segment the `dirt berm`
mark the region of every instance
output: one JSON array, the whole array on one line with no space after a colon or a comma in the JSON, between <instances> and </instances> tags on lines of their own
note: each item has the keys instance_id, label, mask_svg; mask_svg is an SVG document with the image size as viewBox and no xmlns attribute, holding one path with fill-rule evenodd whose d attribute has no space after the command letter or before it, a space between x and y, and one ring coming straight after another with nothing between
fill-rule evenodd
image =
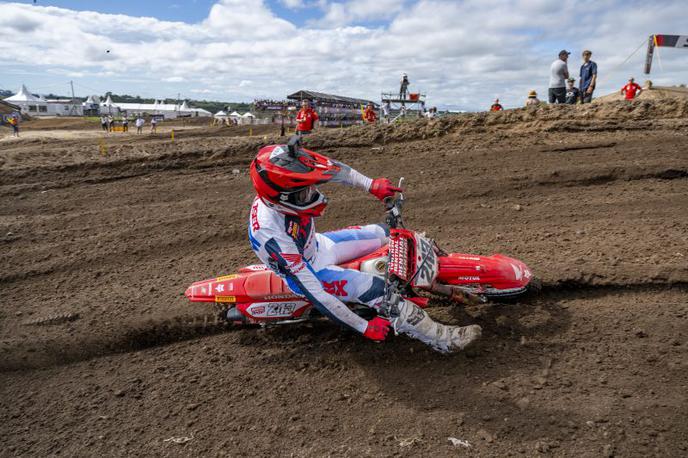
<instances>
[{"instance_id":1,"label":"dirt berm","mask_svg":"<svg viewBox=\"0 0 688 458\"><path fill-rule=\"evenodd\" d=\"M307 144L372 176L406 177L407 224L436 238L446 250L489 254L497 251L522 259L545 281L542 296L524 303L457 307L434 301L430 312L443 322L483 325L484 339L469 352L445 357L399 335L378 346L327 322L284 328L232 330L206 320L212 309L186 302L182 292L193 281L231 272L255 260L246 239L247 212L253 195L246 168L259 146L280 140L273 127L249 137L240 129L204 127L180 131L173 143L167 134L0 140L0 444L0 456L648 456L677 457L688 454L688 103L669 99L513 110L494 114L471 114L401 125L324 130L308 138ZM329 184L330 211L318 221L320 230L381 220L383 211L373 197ZM451 445L450 436L468 445Z\"/></svg>"}]
</instances>

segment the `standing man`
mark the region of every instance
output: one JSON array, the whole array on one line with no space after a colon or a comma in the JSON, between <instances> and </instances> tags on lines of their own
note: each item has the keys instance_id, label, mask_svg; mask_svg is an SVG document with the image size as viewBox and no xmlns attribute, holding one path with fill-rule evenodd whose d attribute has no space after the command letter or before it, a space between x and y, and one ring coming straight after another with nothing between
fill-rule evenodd
<instances>
[{"instance_id":1,"label":"standing man","mask_svg":"<svg viewBox=\"0 0 688 458\"><path fill-rule=\"evenodd\" d=\"M499 99L495 99L494 103L491 106L490 111L492 112L497 111L501 111L503 110L503 106L500 103Z\"/></svg>"},{"instance_id":2,"label":"standing man","mask_svg":"<svg viewBox=\"0 0 688 458\"><path fill-rule=\"evenodd\" d=\"M157 133L157 123L158 121L156 116L154 114L151 118L151 133Z\"/></svg>"},{"instance_id":3,"label":"standing man","mask_svg":"<svg viewBox=\"0 0 688 458\"><path fill-rule=\"evenodd\" d=\"M632 100L638 96L642 93L642 88L635 82L633 77L630 77L628 82L621 90L621 94L625 96L625 100Z\"/></svg>"},{"instance_id":4,"label":"standing man","mask_svg":"<svg viewBox=\"0 0 688 458\"><path fill-rule=\"evenodd\" d=\"M107 116L103 115L100 116L101 127L103 131L108 131L108 121Z\"/></svg>"},{"instance_id":5,"label":"standing man","mask_svg":"<svg viewBox=\"0 0 688 458\"><path fill-rule=\"evenodd\" d=\"M390 119L391 105L389 101L387 101L383 104L382 108L383 118L385 123L389 123Z\"/></svg>"},{"instance_id":6,"label":"standing man","mask_svg":"<svg viewBox=\"0 0 688 458\"><path fill-rule=\"evenodd\" d=\"M597 64L590 60L592 53L589 49L582 52L583 63L580 69L579 78L581 98L581 103L589 103L591 102L597 79Z\"/></svg>"},{"instance_id":7,"label":"standing man","mask_svg":"<svg viewBox=\"0 0 688 458\"><path fill-rule=\"evenodd\" d=\"M296 133L298 135L305 135L309 134L313 131L315 127L315 123L319 120L319 116L313 109L310 104L310 100L302 100L302 107L298 113L296 119L297 124Z\"/></svg>"},{"instance_id":8,"label":"standing man","mask_svg":"<svg viewBox=\"0 0 688 458\"><path fill-rule=\"evenodd\" d=\"M581 91L575 87L575 79L571 77L567 79L566 100L566 104L577 104L579 100L581 95Z\"/></svg>"},{"instance_id":9,"label":"standing man","mask_svg":"<svg viewBox=\"0 0 688 458\"><path fill-rule=\"evenodd\" d=\"M125 114L123 117L122 124L122 128L123 128L122 132L128 132L128 116Z\"/></svg>"},{"instance_id":10,"label":"standing man","mask_svg":"<svg viewBox=\"0 0 688 458\"><path fill-rule=\"evenodd\" d=\"M143 130L143 125L144 127L145 122L142 116L141 117L140 113L135 121L135 125L137 129L137 134L142 134Z\"/></svg>"},{"instance_id":11,"label":"standing man","mask_svg":"<svg viewBox=\"0 0 688 458\"><path fill-rule=\"evenodd\" d=\"M408 87L410 83L409 82L408 77L406 73L402 73L402 75L400 83L400 91L399 95L401 100L405 100L406 99Z\"/></svg>"},{"instance_id":12,"label":"standing man","mask_svg":"<svg viewBox=\"0 0 688 458\"><path fill-rule=\"evenodd\" d=\"M372 103L368 103L368 104L363 114L363 118L365 122L371 124L375 124L377 120L377 116L374 107Z\"/></svg>"},{"instance_id":13,"label":"standing man","mask_svg":"<svg viewBox=\"0 0 688 458\"><path fill-rule=\"evenodd\" d=\"M553 62L551 66L551 74L549 88L549 103L551 104L555 103L564 104L566 100L566 81L569 77L567 62L570 52L563 50L558 54L558 59Z\"/></svg>"}]
</instances>

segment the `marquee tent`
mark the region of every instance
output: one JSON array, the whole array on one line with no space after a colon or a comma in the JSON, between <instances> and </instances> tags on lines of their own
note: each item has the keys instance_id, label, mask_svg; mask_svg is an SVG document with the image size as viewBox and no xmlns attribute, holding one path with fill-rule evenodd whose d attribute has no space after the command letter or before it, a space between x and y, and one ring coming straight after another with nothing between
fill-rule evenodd
<instances>
[{"instance_id":1,"label":"marquee tent","mask_svg":"<svg viewBox=\"0 0 688 458\"><path fill-rule=\"evenodd\" d=\"M16 94L5 99L5 101L11 103L20 107L21 112L36 116L72 116L77 115L79 116L83 114L81 103L72 101L71 99L57 99L47 100L41 96L37 96L31 93L24 84Z\"/></svg>"}]
</instances>

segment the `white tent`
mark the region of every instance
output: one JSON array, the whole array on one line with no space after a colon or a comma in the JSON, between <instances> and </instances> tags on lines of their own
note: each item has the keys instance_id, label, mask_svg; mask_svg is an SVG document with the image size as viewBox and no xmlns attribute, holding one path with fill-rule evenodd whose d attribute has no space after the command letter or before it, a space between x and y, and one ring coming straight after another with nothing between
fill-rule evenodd
<instances>
[{"instance_id":1,"label":"white tent","mask_svg":"<svg viewBox=\"0 0 688 458\"><path fill-rule=\"evenodd\" d=\"M20 107L21 112L36 116L59 116L82 115L83 111L80 103L75 103L71 100L47 100L41 96L36 96L31 93L25 85L22 85L20 89L16 94L5 99L8 102Z\"/></svg>"},{"instance_id":2,"label":"white tent","mask_svg":"<svg viewBox=\"0 0 688 458\"><path fill-rule=\"evenodd\" d=\"M242 117L238 112L234 111L229 115L229 117L234 118L240 118Z\"/></svg>"},{"instance_id":3,"label":"white tent","mask_svg":"<svg viewBox=\"0 0 688 458\"><path fill-rule=\"evenodd\" d=\"M216 113L215 113L214 117L217 118L225 119L229 117L228 116L226 112L221 110Z\"/></svg>"},{"instance_id":4,"label":"white tent","mask_svg":"<svg viewBox=\"0 0 688 458\"><path fill-rule=\"evenodd\" d=\"M255 118L255 115L251 114L253 113L247 112L243 115L241 116L244 118Z\"/></svg>"},{"instance_id":5,"label":"white tent","mask_svg":"<svg viewBox=\"0 0 688 458\"><path fill-rule=\"evenodd\" d=\"M45 102L41 98L34 95L30 93L30 92L25 85L22 85L18 93L14 95L4 99L6 101L12 103L17 104L21 102Z\"/></svg>"}]
</instances>

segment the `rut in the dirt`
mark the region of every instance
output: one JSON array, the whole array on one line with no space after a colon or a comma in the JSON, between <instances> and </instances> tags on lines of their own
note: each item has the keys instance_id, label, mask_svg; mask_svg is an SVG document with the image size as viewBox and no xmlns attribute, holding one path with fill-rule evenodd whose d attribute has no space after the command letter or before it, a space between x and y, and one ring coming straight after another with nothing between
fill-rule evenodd
<instances>
[{"instance_id":1,"label":"rut in the dirt","mask_svg":"<svg viewBox=\"0 0 688 458\"><path fill-rule=\"evenodd\" d=\"M133 352L229 331L237 329L213 314L192 316L180 316L159 320L153 320L143 323L122 323L116 333L88 336L84 339L57 339L46 341L33 341L29 344L20 342L3 348L3 358L0 362L0 372L32 369L63 365L113 354ZM36 323L47 324L48 319L38 319Z\"/></svg>"},{"instance_id":2,"label":"rut in the dirt","mask_svg":"<svg viewBox=\"0 0 688 458\"><path fill-rule=\"evenodd\" d=\"M237 327L219 318L217 314L180 316L159 320L150 320L144 323L123 323L116 333L106 335L90 336L84 340L68 338L45 341L34 341L27 347L27 343L6 346L2 349L5 356L0 363L0 372L18 371L64 365L110 355L133 352L227 332L250 328L251 326ZM608 295L650 293L672 289L688 293L688 282L654 282L631 284L611 284L599 285L588 283L582 280L566 280L542 285L542 293L538 296L531 295L522 305L526 306L528 302L547 302L564 296L568 299L585 298L591 296L600 297ZM51 325L71 321L72 315L64 314L33 320L27 324ZM452 307L458 307L449 301L436 299L433 304ZM501 304L492 302L489 306L499 308Z\"/></svg>"}]
</instances>

